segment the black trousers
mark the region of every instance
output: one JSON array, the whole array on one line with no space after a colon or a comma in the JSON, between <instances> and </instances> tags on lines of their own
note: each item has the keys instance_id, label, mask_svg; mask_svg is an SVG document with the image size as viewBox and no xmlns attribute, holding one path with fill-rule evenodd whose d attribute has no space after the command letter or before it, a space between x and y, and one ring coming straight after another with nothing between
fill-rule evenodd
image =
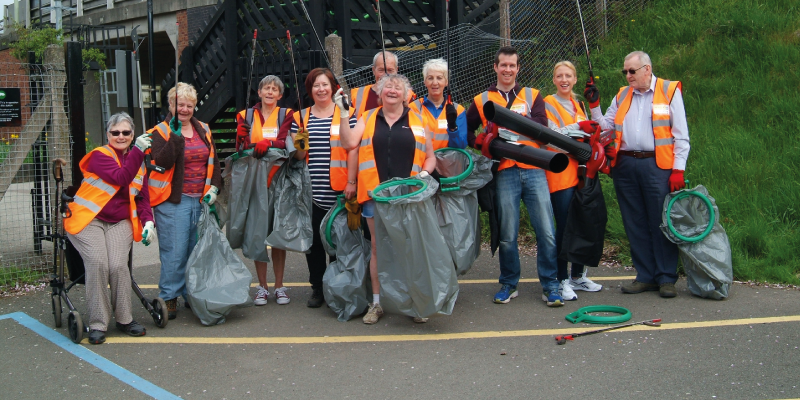
<instances>
[{"instance_id":1,"label":"black trousers","mask_svg":"<svg viewBox=\"0 0 800 400\"><path fill-rule=\"evenodd\" d=\"M322 279L327 267L328 259L332 262L336 260L335 256L328 256L322 244L322 240L319 233L319 229L323 219L329 210L324 209L312 203L312 216L313 242L309 251L306 255L307 263L309 271L309 282L314 290L322 290Z\"/></svg>"}]
</instances>

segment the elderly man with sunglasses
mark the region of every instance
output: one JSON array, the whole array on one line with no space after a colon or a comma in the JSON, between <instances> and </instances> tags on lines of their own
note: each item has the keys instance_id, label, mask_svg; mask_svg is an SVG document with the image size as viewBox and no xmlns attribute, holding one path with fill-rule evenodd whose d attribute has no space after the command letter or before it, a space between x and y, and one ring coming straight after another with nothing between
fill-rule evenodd
<instances>
[{"instance_id":1,"label":"elderly man with sunglasses","mask_svg":"<svg viewBox=\"0 0 800 400\"><path fill-rule=\"evenodd\" d=\"M591 106L592 119L600 123L603 130L615 130L615 141L607 147L607 155L613 158L611 172L625 230L630 243L633 264L637 271L636 279L632 283L623 285L622 292L631 294L649 291L659 291L661 297L671 298L677 295L674 285L677 279L678 248L675 244L667 240L659 228L664 200L668 193L685 187L684 172L690 148L687 124L680 82L664 80L653 75L650 57L642 51L635 51L625 56L623 74L630 85L621 88L604 115L600 108L599 93L591 80L587 83L584 93Z\"/></svg>"}]
</instances>

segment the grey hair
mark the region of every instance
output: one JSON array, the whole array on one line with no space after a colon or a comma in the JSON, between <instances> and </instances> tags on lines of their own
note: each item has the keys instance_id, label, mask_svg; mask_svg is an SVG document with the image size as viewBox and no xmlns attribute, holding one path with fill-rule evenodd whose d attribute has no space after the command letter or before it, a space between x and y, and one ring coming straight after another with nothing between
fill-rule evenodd
<instances>
[{"instance_id":1,"label":"grey hair","mask_svg":"<svg viewBox=\"0 0 800 400\"><path fill-rule=\"evenodd\" d=\"M410 82L407 77L401 74L386 74L378 81L377 85L377 92L379 95L378 102L381 106L383 101L379 98L386 83L390 81L400 82L404 85L403 96L403 104L407 106L407 102L409 91L411 87Z\"/></svg>"},{"instance_id":2,"label":"grey hair","mask_svg":"<svg viewBox=\"0 0 800 400\"><path fill-rule=\"evenodd\" d=\"M260 81L258 89L259 91L265 86L269 84L276 86L279 90L281 97L284 93L285 87L283 83L280 78L274 75L267 75Z\"/></svg>"},{"instance_id":3,"label":"grey hair","mask_svg":"<svg viewBox=\"0 0 800 400\"><path fill-rule=\"evenodd\" d=\"M449 81L448 62L441 58L427 60L424 64L422 71L423 75L423 79L426 79L429 71L434 71L443 72L445 79Z\"/></svg>"},{"instance_id":4,"label":"grey hair","mask_svg":"<svg viewBox=\"0 0 800 400\"><path fill-rule=\"evenodd\" d=\"M107 127L106 132L109 132L113 126L117 125L123 122L127 122L129 124L132 131L135 131L135 127L134 122L130 115L125 112L120 112L112 115L109 119L107 123Z\"/></svg>"},{"instance_id":5,"label":"grey hair","mask_svg":"<svg viewBox=\"0 0 800 400\"><path fill-rule=\"evenodd\" d=\"M397 56L393 53L389 51L385 51L385 55L388 62L389 59L393 59L398 67L399 69L399 65ZM377 53L376 53L374 57L373 58L372 66L375 66L376 63L379 58L379 57L383 57L384 52L382 51ZM386 67L386 65L384 65L384 70Z\"/></svg>"},{"instance_id":6,"label":"grey hair","mask_svg":"<svg viewBox=\"0 0 800 400\"><path fill-rule=\"evenodd\" d=\"M639 61L642 62L642 65L650 65L652 68L652 64L650 56L646 53L642 51L634 51L630 53L625 57L626 61L634 57L638 57Z\"/></svg>"}]
</instances>

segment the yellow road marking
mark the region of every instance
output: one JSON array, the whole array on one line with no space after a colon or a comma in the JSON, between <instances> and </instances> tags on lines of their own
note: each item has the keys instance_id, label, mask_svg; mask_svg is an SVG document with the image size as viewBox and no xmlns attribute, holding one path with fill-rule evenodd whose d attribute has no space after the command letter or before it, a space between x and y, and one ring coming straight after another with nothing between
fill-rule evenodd
<instances>
[{"instance_id":1,"label":"yellow road marking","mask_svg":"<svg viewBox=\"0 0 800 400\"><path fill-rule=\"evenodd\" d=\"M487 331L435 334L397 335L320 336L312 337L163 337L148 336L135 338L131 337L108 337L106 343L112 343L141 344L145 343L162 344L313 344L336 343L388 342L433 341L463 339L509 338L540 336L551 336L574 333L591 330L587 327L576 327L572 328L499 331ZM791 322L800 322L800 315L706 321L675 323L666 323L658 327L638 325L620 329L628 331L651 331L719 327Z\"/></svg>"},{"instance_id":2,"label":"yellow road marking","mask_svg":"<svg viewBox=\"0 0 800 400\"><path fill-rule=\"evenodd\" d=\"M601 277L590 277L594 281L623 281L635 279L635 276L605 276ZM459 280L459 284L485 284L492 283L499 284L497 279L473 279L471 280ZM306 282L295 282L291 283L284 283L284 287L310 287L310 284ZM519 283L538 283L540 279L528 278L526 279L520 279ZM142 289L158 289L158 285L146 284L141 284L138 286ZM251 283L251 287L256 287L259 283Z\"/></svg>"}]
</instances>

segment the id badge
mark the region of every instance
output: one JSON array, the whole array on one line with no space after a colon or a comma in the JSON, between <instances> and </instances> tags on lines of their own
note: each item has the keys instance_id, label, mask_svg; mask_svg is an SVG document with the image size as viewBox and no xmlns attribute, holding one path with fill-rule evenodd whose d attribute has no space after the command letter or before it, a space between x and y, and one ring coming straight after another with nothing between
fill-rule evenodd
<instances>
[{"instance_id":1,"label":"id badge","mask_svg":"<svg viewBox=\"0 0 800 400\"><path fill-rule=\"evenodd\" d=\"M425 135L424 128L420 127L412 127L411 129L414 135L417 136L421 137L425 137Z\"/></svg>"},{"instance_id":2,"label":"id badge","mask_svg":"<svg viewBox=\"0 0 800 400\"><path fill-rule=\"evenodd\" d=\"M333 125L333 124L331 125L330 134L332 136L339 136L340 132L340 126L338 125Z\"/></svg>"},{"instance_id":3,"label":"id badge","mask_svg":"<svg viewBox=\"0 0 800 400\"><path fill-rule=\"evenodd\" d=\"M669 115L669 105L659 104L658 105L654 104L653 107L653 114L656 115Z\"/></svg>"},{"instance_id":4,"label":"id badge","mask_svg":"<svg viewBox=\"0 0 800 400\"><path fill-rule=\"evenodd\" d=\"M527 111L527 107L526 104L516 104L511 106L511 111L524 115Z\"/></svg>"},{"instance_id":5,"label":"id badge","mask_svg":"<svg viewBox=\"0 0 800 400\"><path fill-rule=\"evenodd\" d=\"M446 118L445 120L439 119L438 122L438 129L441 130L447 130L448 124Z\"/></svg>"},{"instance_id":6,"label":"id badge","mask_svg":"<svg viewBox=\"0 0 800 400\"><path fill-rule=\"evenodd\" d=\"M262 128L262 136L263 138L272 140L277 138L278 133L278 129L276 128Z\"/></svg>"}]
</instances>

